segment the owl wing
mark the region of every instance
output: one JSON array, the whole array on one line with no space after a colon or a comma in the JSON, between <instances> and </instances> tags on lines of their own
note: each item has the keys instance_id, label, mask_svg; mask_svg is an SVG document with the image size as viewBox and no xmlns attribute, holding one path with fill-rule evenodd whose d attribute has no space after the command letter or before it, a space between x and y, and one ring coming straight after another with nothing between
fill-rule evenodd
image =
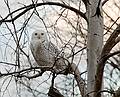
<instances>
[{"instance_id":1,"label":"owl wing","mask_svg":"<svg viewBox=\"0 0 120 97\"><path fill-rule=\"evenodd\" d=\"M56 57L60 55L61 52L60 51L57 47L58 46L56 46L51 42L49 42L48 47L49 52L54 56Z\"/></svg>"}]
</instances>

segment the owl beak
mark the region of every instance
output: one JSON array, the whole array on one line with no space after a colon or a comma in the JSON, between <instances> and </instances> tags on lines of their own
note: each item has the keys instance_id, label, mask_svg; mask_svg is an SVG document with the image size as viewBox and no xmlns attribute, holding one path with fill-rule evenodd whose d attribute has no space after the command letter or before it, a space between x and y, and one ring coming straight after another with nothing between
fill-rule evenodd
<instances>
[{"instance_id":1,"label":"owl beak","mask_svg":"<svg viewBox=\"0 0 120 97\"><path fill-rule=\"evenodd\" d=\"M40 36L38 36L38 39L40 39Z\"/></svg>"}]
</instances>

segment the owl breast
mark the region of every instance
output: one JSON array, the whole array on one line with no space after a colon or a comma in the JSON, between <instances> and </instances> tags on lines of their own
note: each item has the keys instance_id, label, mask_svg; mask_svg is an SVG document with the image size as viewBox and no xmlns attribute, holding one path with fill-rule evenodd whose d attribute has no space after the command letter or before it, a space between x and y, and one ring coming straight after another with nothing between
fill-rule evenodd
<instances>
[{"instance_id":1,"label":"owl breast","mask_svg":"<svg viewBox=\"0 0 120 97\"><path fill-rule=\"evenodd\" d=\"M47 44L37 42L33 42L36 44L32 45L31 46L31 50L33 55L35 59L38 64L38 65L43 66L48 66L52 67L54 63L53 64L54 59L50 52L49 51L47 46L45 45Z\"/></svg>"}]
</instances>

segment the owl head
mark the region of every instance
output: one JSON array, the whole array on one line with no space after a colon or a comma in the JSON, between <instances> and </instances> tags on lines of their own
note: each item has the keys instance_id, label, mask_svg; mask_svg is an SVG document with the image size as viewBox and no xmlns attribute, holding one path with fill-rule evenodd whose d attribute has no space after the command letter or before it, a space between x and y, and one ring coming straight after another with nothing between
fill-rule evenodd
<instances>
[{"instance_id":1,"label":"owl head","mask_svg":"<svg viewBox=\"0 0 120 97\"><path fill-rule=\"evenodd\" d=\"M37 30L38 31L34 31L32 34L31 40L35 40L44 41L42 42L47 41L48 41L47 34L47 33L43 31Z\"/></svg>"}]
</instances>

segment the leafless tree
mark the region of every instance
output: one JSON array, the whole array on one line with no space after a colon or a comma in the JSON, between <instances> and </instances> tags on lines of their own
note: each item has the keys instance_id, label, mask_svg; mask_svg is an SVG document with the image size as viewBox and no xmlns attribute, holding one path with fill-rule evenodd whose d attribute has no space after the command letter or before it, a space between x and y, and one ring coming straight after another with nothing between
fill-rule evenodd
<instances>
[{"instance_id":1,"label":"leafless tree","mask_svg":"<svg viewBox=\"0 0 120 97\"><path fill-rule=\"evenodd\" d=\"M108 97L120 97L120 57L120 50L119 46L120 38L119 33L120 35L120 1L118 0L70 0L36 0L21 0L17 1L11 0L1 0L1 6L2 10L0 12L0 68L0 79L1 77L0 86L0 93L1 97L28 97L47 97L48 95L51 97L99 97L103 96ZM67 58L71 63L75 63L77 67L80 71L79 77L75 73L71 74L54 74L49 71L43 73L38 65L34 63L35 61L33 57L29 48L31 33L36 30L42 30L48 32L49 40L59 48L59 49Z\"/></svg>"}]
</instances>

